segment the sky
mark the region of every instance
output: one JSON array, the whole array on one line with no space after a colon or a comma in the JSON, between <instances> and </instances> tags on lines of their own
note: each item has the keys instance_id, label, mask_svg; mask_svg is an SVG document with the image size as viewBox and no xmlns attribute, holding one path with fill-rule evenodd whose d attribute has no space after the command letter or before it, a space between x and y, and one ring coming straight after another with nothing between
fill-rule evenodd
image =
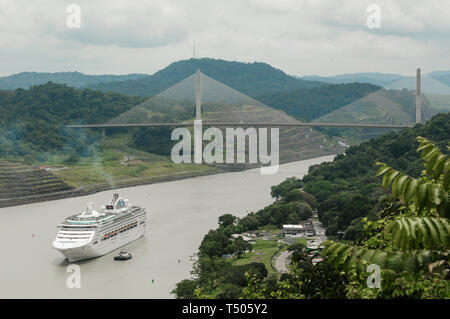
<instances>
[{"instance_id":1,"label":"sky","mask_svg":"<svg viewBox=\"0 0 450 319\"><path fill-rule=\"evenodd\" d=\"M289 74L301 76L317 74L324 76L346 73L367 72L395 73L413 76L416 67L421 67L423 73L439 70L450 70L450 2L446 0L276 0L69 0L0 0L0 75L8 75L25 71L48 72L77 71L89 74L103 74L154 73L175 61L192 58L194 40L196 56L245 62L265 62ZM80 27L68 27L74 25L73 12L67 9L73 3L80 8ZM378 16L374 16L373 5L380 9Z\"/></svg>"}]
</instances>

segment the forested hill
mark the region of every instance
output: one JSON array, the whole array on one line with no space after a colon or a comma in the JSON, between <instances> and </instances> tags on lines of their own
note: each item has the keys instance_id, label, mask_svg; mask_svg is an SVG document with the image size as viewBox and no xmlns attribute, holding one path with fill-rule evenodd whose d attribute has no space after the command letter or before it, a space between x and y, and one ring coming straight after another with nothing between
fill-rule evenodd
<instances>
[{"instance_id":1,"label":"forested hill","mask_svg":"<svg viewBox=\"0 0 450 319\"><path fill-rule=\"evenodd\" d=\"M373 92L380 90L382 88L375 85L364 83L351 83L347 84L324 85L319 87L305 89L301 89L291 92L286 92L260 96L258 100L263 103L270 106L284 111L291 116L308 121L329 113L339 108L362 98Z\"/></svg>"},{"instance_id":2,"label":"forested hill","mask_svg":"<svg viewBox=\"0 0 450 319\"><path fill-rule=\"evenodd\" d=\"M176 61L163 69L150 76L134 80L109 82L89 86L89 87L105 91L113 91L131 95L148 97L160 92L173 85L196 72L198 68L205 74L251 97L256 98L261 95L268 94L293 91L300 88L308 88L320 86L322 82L297 79L265 63L246 63L207 58Z\"/></svg>"},{"instance_id":3,"label":"forested hill","mask_svg":"<svg viewBox=\"0 0 450 319\"><path fill-rule=\"evenodd\" d=\"M8 76L0 77L0 89L5 89L12 90L19 88L27 89L34 85L44 84L50 81L56 83L64 84L75 87L84 87L91 84L114 81L135 79L147 76L143 74L112 75L89 75L78 72L57 72L53 73L33 72L22 72Z\"/></svg>"},{"instance_id":4,"label":"forested hill","mask_svg":"<svg viewBox=\"0 0 450 319\"><path fill-rule=\"evenodd\" d=\"M296 76L296 78L312 81L317 81L337 84L340 83L351 83L356 82L369 83L381 86L386 87L395 82L400 81L409 77L404 75L396 74L373 72L367 72L365 73L358 73L340 74L332 76L325 76L325 77L316 75L306 76ZM427 78L431 78L435 80L440 82L445 85L450 86L450 71L434 71L423 75L423 80ZM415 79L413 77L411 82L415 83ZM424 89L423 85L421 89Z\"/></svg>"},{"instance_id":5,"label":"forested hill","mask_svg":"<svg viewBox=\"0 0 450 319\"><path fill-rule=\"evenodd\" d=\"M312 194L317 198L319 210L319 217L325 226L328 235L338 237L342 235L344 239L354 240L361 231L362 224L360 218L367 216L375 217L380 199L387 194L381 187L381 178L375 176L378 168L374 165L376 161L384 162L392 167L417 178L424 168L417 152L418 143L415 137L420 136L428 138L438 146L441 151L449 153L447 148L450 140L450 113L441 113L434 117L424 125L417 125L412 128L407 128L397 132L390 132L367 142L349 148L344 155L338 155L333 162L310 167L309 173L302 180L304 190Z\"/></svg>"},{"instance_id":6,"label":"forested hill","mask_svg":"<svg viewBox=\"0 0 450 319\"><path fill-rule=\"evenodd\" d=\"M0 91L0 141L0 157L8 155L15 156L22 156L47 151L58 151L63 149L69 152L75 149L79 154L83 153L87 143L89 143L90 137L83 141L79 139L78 132L64 130L64 124L87 123L102 123L124 112L141 101L139 97L130 97L116 93L107 93L85 89L77 89L63 85L50 82L44 85L34 86L27 90L19 89L12 91ZM67 134L76 134L71 137Z\"/></svg>"},{"instance_id":7,"label":"forested hill","mask_svg":"<svg viewBox=\"0 0 450 319\"><path fill-rule=\"evenodd\" d=\"M2 115L0 121L2 125L9 123L26 121L43 120L49 124L86 123L102 123L111 118L124 112L143 99L139 98L126 96L118 93L107 93L85 89L78 89L61 84L49 82L48 84L34 86L27 90L21 89L17 89L13 91L0 90L0 111Z\"/></svg>"},{"instance_id":8,"label":"forested hill","mask_svg":"<svg viewBox=\"0 0 450 319\"><path fill-rule=\"evenodd\" d=\"M358 73L340 74L332 76L326 76L324 77L316 75L297 77L304 80L318 81L336 84L345 83L351 83L355 82L368 83L376 85L383 86L388 85L405 77L405 76L397 74L382 73L374 72L368 72L364 73Z\"/></svg>"}]
</instances>

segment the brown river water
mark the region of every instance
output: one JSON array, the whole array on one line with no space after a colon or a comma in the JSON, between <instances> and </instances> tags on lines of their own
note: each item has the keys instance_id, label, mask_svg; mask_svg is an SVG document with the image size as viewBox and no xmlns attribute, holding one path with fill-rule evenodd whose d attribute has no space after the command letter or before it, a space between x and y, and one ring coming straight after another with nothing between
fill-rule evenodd
<instances>
[{"instance_id":1,"label":"brown river water","mask_svg":"<svg viewBox=\"0 0 450 319\"><path fill-rule=\"evenodd\" d=\"M281 165L278 173L270 175L261 175L258 169L200 177L176 181L120 189L79 197L5 208L0 208L0 298L173 298L170 292L180 280L190 277L192 262L190 256L196 253L202 239L209 229L216 228L218 217L223 214L228 213L241 217L252 211L260 209L273 202L269 188L292 176L302 177L311 165L333 160L334 156L325 156ZM57 231L56 225L70 215L81 212L85 207L87 202L102 204L110 202L113 193L118 193L132 203L145 207L149 216L149 223L145 236L124 247L134 256L131 260L119 262L113 260L117 250L101 257L75 263L80 266L81 288L68 288L66 281L70 273L66 272L69 264L51 245Z\"/></svg>"}]
</instances>

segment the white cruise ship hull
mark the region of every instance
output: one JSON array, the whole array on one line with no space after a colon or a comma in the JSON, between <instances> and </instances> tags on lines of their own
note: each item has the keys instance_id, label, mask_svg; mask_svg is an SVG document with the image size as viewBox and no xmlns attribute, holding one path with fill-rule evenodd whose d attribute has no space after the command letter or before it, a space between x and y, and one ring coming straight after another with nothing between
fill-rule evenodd
<instances>
[{"instance_id":1,"label":"white cruise ship hull","mask_svg":"<svg viewBox=\"0 0 450 319\"><path fill-rule=\"evenodd\" d=\"M97 245L93 245L92 242L73 247L54 247L70 262L74 262L97 257L105 255L138 239L144 235L146 229L136 229L131 232L122 236L117 236L117 238L113 238L108 242L104 242Z\"/></svg>"},{"instance_id":2,"label":"white cruise ship hull","mask_svg":"<svg viewBox=\"0 0 450 319\"><path fill-rule=\"evenodd\" d=\"M117 221L113 220L103 223L92 228L80 226L75 227L69 226L65 226L59 231L57 236L53 243L53 247L61 253L70 262L74 262L92 258L102 256L142 237L145 233L147 221L146 214L143 210L132 213Z\"/></svg>"}]
</instances>

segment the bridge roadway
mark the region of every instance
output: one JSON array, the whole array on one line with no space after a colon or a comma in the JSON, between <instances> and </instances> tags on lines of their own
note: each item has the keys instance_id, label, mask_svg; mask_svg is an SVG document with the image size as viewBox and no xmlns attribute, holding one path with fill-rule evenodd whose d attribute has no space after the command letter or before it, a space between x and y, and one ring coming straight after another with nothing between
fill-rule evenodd
<instances>
[{"instance_id":1,"label":"bridge roadway","mask_svg":"<svg viewBox=\"0 0 450 319\"><path fill-rule=\"evenodd\" d=\"M202 126L227 127L294 127L298 126L321 127L344 127L367 128L400 128L413 127L413 125L402 125L380 124L357 124L335 123L318 123L310 122L288 123L223 123L203 122ZM67 125L68 128L91 128L93 129L98 128L102 129L120 127L161 127L165 126L170 127L183 127L194 126L193 121L188 123L142 123L120 124L87 124Z\"/></svg>"}]
</instances>

